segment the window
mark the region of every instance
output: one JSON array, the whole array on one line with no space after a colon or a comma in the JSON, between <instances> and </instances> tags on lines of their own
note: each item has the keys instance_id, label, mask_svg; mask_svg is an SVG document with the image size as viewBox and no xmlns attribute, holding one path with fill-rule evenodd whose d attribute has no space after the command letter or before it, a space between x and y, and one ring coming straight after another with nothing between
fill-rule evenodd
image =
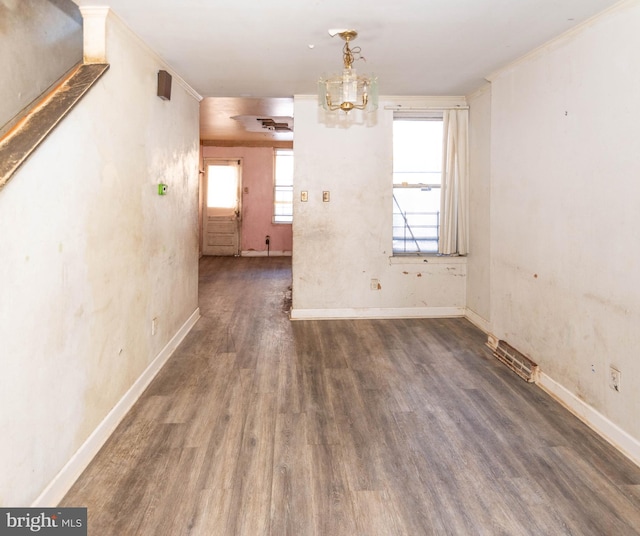
<instances>
[{"instance_id":1,"label":"window","mask_svg":"<svg viewBox=\"0 0 640 536\"><path fill-rule=\"evenodd\" d=\"M206 190L207 194L207 208L212 210L212 213L216 215L229 215L234 213L238 210L239 202L239 191L238 193L240 174L240 161L215 160L208 163L206 176L207 186Z\"/></svg>"},{"instance_id":2,"label":"window","mask_svg":"<svg viewBox=\"0 0 640 536\"><path fill-rule=\"evenodd\" d=\"M406 254L437 253L440 228L440 217L442 174L443 132L443 120L442 113L417 117L395 116L393 124L393 254Z\"/></svg>"},{"instance_id":3,"label":"window","mask_svg":"<svg viewBox=\"0 0 640 536\"><path fill-rule=\"evenodd\" d=\"M289 149L275 149L274 182L274 196L273 219L273 223L291 223L293 216L293 150Z\"/></svg>"}]
</instances>

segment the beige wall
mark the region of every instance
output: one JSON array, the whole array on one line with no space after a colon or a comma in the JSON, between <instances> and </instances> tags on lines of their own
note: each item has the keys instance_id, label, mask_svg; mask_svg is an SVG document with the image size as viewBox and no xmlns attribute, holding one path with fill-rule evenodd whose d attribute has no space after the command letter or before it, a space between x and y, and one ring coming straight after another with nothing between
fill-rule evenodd
<instances>
[{"instance_id":1,"label":"beige wall","mask_svg":"<svg viewBox=\"0 0 640 536\"><path fill-rule=\"evenodd\" d=\"M299 96L294 99L296 130L294 141L295 163L293 242L293 318L308 318L378 316L382 317L455 315L465 313L466 259L418 258L392 258L392 132L393 112L384 106L402 102L382 98L375 122L368 124L354 124L348 128L324 123L315 98ZM464 99L407 99L403 102L415 106L465 104ZM300 202L300 191L308 191L309 202ZM379 280L381 289L371 290L371 279ZM322 202L322 194L325 190L330 192L330 203Z\"/></svg>"},{"instance_id":2,"label":"beige wall","mask_svg":"<svg viewBox=\"0 0 640 536\"><path fill-rule=\"evenodd\" d=\"M466 299L467 313L472 321L484 329L488 329L490 317L490 251L490 225L491 221L490 206L491 168L490 164L491 148L491 86L487 85L468 97L469 108L469 204L470 250L467 260L467 280Z\"/></svg>"},{"instance_id":3,"label":"beige wall","mask_svg":"<svg viewBox=\"0 0 640 536\"><path fill-rule=\"evenodd\" d=\"M640 59L640 2L629 2L501 72L493 78L491 106L491 324L493 332L533 358L551 380L563 386L578 403L585 403L616 428L635 438L636 459L640 461L640 390L637 383L640 376L640 253L638 249L640 182L640 137L638 131L640 76L637 66ZM616 392L608 386L610 365L622 371L622 391Z\"/></svg>"},{"instance_id":4,"label":"beige wall","mask_svg":"<svg viewBox=\"0 0 640 536\"><path fill-rule=\"evenodd\" d=\"M198 100L175 81L170 102L156 98L156 71L164 67L114 16L107 20L107 47L111 68L105 75L0 192L0 341L0 428L3 432L0 444L0 505L27 506L42 492L197 308ZM158 182L169 184L168 196L157 195ZM152 318L157 318L157 334L151 335Z\"/></svg>"},{"instance_id":5,"label":"beige wall","mask_svg":"<svg viewBox=\"0 0 640 536\"><path fill-rule=\"evenodd\" d=\"M77 6L70 0L0 0L0 64L3 70L0 104L0 129L76 64L82 61L82 19Z\"/></svg>"}]
</instances>

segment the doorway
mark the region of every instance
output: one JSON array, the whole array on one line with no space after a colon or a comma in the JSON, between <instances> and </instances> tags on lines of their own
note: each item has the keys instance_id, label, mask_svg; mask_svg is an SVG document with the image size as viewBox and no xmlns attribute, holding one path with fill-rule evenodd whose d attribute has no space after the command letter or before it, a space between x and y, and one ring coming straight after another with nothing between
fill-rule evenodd
<instances>
[{"instance_id":1,"label":"doorway","mask_svg":"<svg viewBox=\"0 0 640 536\"><path fill-rule=\"evenodd\" d=\"M205 173L203 203L204 222L202 251L204 255L225 256L240 256L241 241L241 159L205 159Z\"/></svg>"}]
</instances>

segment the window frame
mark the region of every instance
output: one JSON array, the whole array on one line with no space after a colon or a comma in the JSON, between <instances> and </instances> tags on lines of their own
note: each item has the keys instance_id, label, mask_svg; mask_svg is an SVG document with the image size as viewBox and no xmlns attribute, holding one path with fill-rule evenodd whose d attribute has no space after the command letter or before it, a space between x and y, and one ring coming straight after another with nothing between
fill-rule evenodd
<instances>
[{"instance_id":1,"label":"window frame","mask_svg":"<svg viewBox=\"0 0 640 536\"><path fill-rule=\"evenodd\" d=\"M392 240L391 249L393 257L431 257L439 255L438 250L439 246L441 225L442 185L442 163L439 170L440 183L424 182L416 183L396 182L397 175L403 172L396 171L394 161L392 167ZM436 229L436 238L424 238L422 242L429 241L436 246L423 251L420 247L420 238L416 239L406 218L407 212L403 213L396 197L396 191L405 189L418 189L425 191L439 190L438 208L437 212L418 213L414 215L435 216L436 221L425 225L413 225L417 229ZM442 110L431 110L427 111L394 111L393 118L393 124L397 121L436 121L442 124L444 129L444 115ZM408 228L414 238L396 237L394 233L398 227ZM410 242L414 242L417 250L407 251L406 244ZM395 224L399 215L404 219L405 225L401 226ZM407 173L432 173L436 171L422 170L420 171L403 171ZM406 245L401 249L395 247L397 240ZM395 147L396 139L394 135L392 140L394 157L395 159ZM444 145L444 139L440 142Z\"/></svg>"},{"instance_id":2,"label":"window frame","mask_svg":"<svg viewBox=\"0 0 640 536\"><path fill-rule=\"evenodd\" d=\"M273 159L273 188L272 192L273 196L272 211L272 223L276 225L291 225L293 221L293 163L291 167L291 184L278 184L278 156L289 156L293 159L294 153L292 148L274 148ZM290 202L284 202L278 201L278 192L289 192ZM291 208L291 214L277 214L277 208L288 204ZM290 218L288 221L277 220L283 217Z\"/></svg>"}]
</instances>

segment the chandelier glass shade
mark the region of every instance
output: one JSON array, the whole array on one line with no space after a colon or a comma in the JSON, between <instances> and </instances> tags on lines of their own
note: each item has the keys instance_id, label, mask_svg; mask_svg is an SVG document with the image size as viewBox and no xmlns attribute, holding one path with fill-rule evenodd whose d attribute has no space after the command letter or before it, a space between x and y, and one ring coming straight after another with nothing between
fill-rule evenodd
<instances>
[{"instance_id":1,"label":"chandelier glass shade","mask_svg":"<svg viewBox=\"0 0 640 536\"><path fill-rule=\"evenodd\" d=\"M346 30L338 34L345 42L343 49L343 57L344 67L341 73L321 77L318 82L319 104L327 111L341 111L348 113L352 110L374 111L378 107L377 78L371 75L359 75L353 65L355 59L365 59L360 56L360 47L351 48L349 43L358 36L355 30Z\"/></svg>"}]
</instances>

